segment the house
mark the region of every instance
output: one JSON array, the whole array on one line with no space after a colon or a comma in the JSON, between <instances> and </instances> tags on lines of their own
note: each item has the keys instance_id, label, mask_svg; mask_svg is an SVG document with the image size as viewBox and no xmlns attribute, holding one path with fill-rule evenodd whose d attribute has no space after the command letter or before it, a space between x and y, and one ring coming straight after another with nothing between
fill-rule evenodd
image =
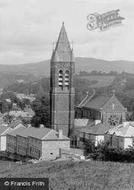
<instances>
[{"instance_id":1,"label":"house","mask_svg":"<svg viewBox=\"0 0 134 190\"><path fill-rule=\"evenodd\" d=\"M5 126L1 125L3 126L0 126L0 151L5 151L6 149L6 134L12 130L10 127Z\"/></svg>"},{"instance_id":2,"label":"house","mask_svg":"<svg viewBox=\"0 0 134 190\"><path fill-rule=\"evenodd\" d=\"M27 128L21 124L15 129L12 129L12 131L6 134L6 146L5 150L10 153L15 154L26 157L37 159L46 159L44 160L54 159L58 157L59 157L60 149L69 149L70 147L70 139L62 134L62 131L59 131L59 134L57 131L47 128L43 127L37 128L31 127L27 127Z\"/></svg>"},{"instance_id":3,"label":"house","mask_svg":"<svg viewBox=\"0 0 134 190\"><path fill-rule=\"evenodd\" d=\"M12 143L14 144L16 143L13 143L13 141L15 142L16 141L15 137L14 139L12 135L10 139L9 137L10 133L11 133L11 135L14 130L16 131L17 129L17 131L21 130L22 127L25 128L22 124L17 124L19 125L14 126L14 128L9 125L7 126L0 126L0 151L6 151L10 149L10 146L13 147L12 145ZM10 145L10 141L12 142L11 144Z\"/></svg>"},{"instance_id":4,"label":"house","mask_svg":"<svg viewBox=\"0 0 134 190\"><path fill-rule=\"evenodd\" d=\"M12 153L12 154L17 153L17 140L16 136L17 134L22 132L22 131L26 129L26 127L24 125L20 124L16 126L17 127L13 129L9 132L3 135L6 136L6 146L5 151Z\"/></svg>"},{"instance_id":5,"label":"house","mask_svg":"<svg viewBox=\"0 0 134 190\"><path fill-rule=\"evenodd\" d=\"M73 137L72 138L76 137L75 138L75 146L71 146L74 147L83 148L84 142L88 140L92 141L95 145L96 146L102 142L104 142L105 138L104 139L105 135L105 134L108 130L107 126L106 125L102 123L97 121L97 123L93 122L90 122L88 125L84 126L78 128L78 127L74 129Z\"/></svg>"},{"instance_id":6,"label":"house","mask_svg":"<svg viewBox=\"0 0 134 190\"><path fill-rule=\"evenodd\" d=\"M104 136L107 131L107 126L102 123L100 123L96 125L91 127L82 128L80 131L80 139L81 137L80 141L90 140L95 143L95 147L96 146L101 143L104 142Z\"/></svg>"},{"instance_id":7,"label":"house","mask_svg":"<svg viewBox=\"0 0 134 190\"><path fill-rule=\"evenodd\" d=\"M48 128L42 127L39 128L29 127L19 134L17 136L17 146L20 145L26 148L26 144L24 143L24 137L25 139L27 137L28 140L27 141L28 144L27 149L27 156L31 157L32 158L40 159L41 158L46 160L49 159L54 159L59 156L59 152L60 148L67 149L71 148L70 147L70 139L62 134L62 131L59 131L59 133L56 131ZM23 137L23 138L19 138L20 136ZM23 142L20 141L23 140ZM18 142L19 139L19 144Z\"/></svg>"},{"instance_id":8,"label":"house","mask_svg":"<svg viewBox=\"0 0 134 190\"><path fill-rule=\"evenodd\" d=\"M106 134L105 137L105 142L107 142L108 141L112 147L117 148L122 148L124 149L129 148L129 147L134 145L134 122L123 122L125 123L121 124L114 128L109 130Z\"/></svg>"}]
</instances>

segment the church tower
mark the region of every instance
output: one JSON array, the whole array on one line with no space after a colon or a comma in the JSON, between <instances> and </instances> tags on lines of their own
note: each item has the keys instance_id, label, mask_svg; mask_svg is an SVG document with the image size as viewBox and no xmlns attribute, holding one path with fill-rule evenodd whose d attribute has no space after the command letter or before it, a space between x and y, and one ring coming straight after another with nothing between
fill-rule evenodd
<instances>
[{"instance_id":1,"label":"church tower","mask_svg":"<svg viewBox=\"0 0 134 190\"><path fill-rule=\"evenodd\" d=\"M51 119L51 127L56 130L58 131L58 130L62 129L65 136L69 136L70 131L73 127L74 123L74 98L75 94L74 87L74 83L73 79L74 73L74 62L73 51L70 46L70 45L65 28L63 22L61 29L55 48L54 48L51 60L50 77L51 77L50 82L50 89Z\"/></svg>"}]
</instances>

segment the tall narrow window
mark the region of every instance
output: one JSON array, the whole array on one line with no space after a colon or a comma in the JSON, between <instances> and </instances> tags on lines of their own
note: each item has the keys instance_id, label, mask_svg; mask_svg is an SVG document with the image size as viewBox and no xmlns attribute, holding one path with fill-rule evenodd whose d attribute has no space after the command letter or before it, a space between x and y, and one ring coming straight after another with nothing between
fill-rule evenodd
<instances>
[{"instance_id":1,"label":"tall narrow window","mask_svg":"<svg viewBox=\"0 0 134 190\"><path fill-rule=\"evenodd\" d=\"M61 70L60 69L58 79L58 83L59 87L63 88L63 71Z\"/></svg>"},{"instance_id":2,"label":"tall narrow window","mask_svg":"<svg viewBox=\"0 0 134 190\"><path fill-rule=\"evenodd\" d=\"M70 71L66 70L65 75L65 86L69 88L69 72Z\"/></svg>"}]
</instances>

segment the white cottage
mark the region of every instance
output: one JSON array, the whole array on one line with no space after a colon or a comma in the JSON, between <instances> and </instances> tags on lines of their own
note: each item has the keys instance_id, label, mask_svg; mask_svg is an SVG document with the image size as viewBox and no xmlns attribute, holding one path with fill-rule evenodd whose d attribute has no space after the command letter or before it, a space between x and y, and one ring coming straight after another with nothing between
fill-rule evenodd
<instances>
[{"instance_id":1,"label":"white cottage","mask_svg":"<svg viewBox=\"0 0 134 190\"><path fill-rule=\"evenodd\" d=\"M112 147L113 146L115 148L122 148L124 149L129 148L129 147L134 145L134 122L123 122L125 123L121 124L114 128L109 130L105 136L105 141L109 141Z\"/></svg>"}]
</instances>

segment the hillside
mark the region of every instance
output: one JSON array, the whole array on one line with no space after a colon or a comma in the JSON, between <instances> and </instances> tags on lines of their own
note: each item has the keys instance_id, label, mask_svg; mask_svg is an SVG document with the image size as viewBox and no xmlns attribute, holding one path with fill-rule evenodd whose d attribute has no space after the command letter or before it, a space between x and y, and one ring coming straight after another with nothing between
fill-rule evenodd
<instances>
[{"instance_id":1,"label":"hillside","mask_svg":"<svg viewBox=\"0 0 134 190\"><path fill-rule=\"evenodd\" d=\"M110 76L101 75L95 76L97 75L93 75L89 76L82 76L79 78L84 79L89 81L89 87L92 88L98 88L110 86L113 82L116 77L114 76L112 76L108 75Z\"/></svg>"},{"instance_id":2,"label":"hillside","mask_svg":"<svg viewBox=\"0 0 134 190\"><path fill-rule=\"evenodd\" d=\"M5 73L0 71L0 88L4 88L17 82L20 83L24 83L31 82L39 79L37 78L39 77L37 77L31 73L27 74L17 73L18 72L14 73L5 72Z\"/></svg>"},{"instance_id":3,"label":"hillside","mask_svg":"<svg viewBox=\"0 0 134 190\"><path fill-rule=\"evenodd\" d=\"M113 71L121 72L124 71L130 73L134 73L134 62L128 61L109 61L97 59L91 58L77 57L75 60L75 67L76 73L80 72L81 71L85 71L90 72L94 70L98 71L102 71L106 72ZM0 65L0 71L4 73L11 73L24 74L28 74L28 73L32 74L36 76L49 76L50 72L50 61L48 60L47 60L40 62L36 63L32 63L17 65Z\"/></svg>"},{"instance_id":4,"label":"hillside","mask_svg":"<svg viewBox=\"0 0 134 190\"><path fill-rule=\"evenodd\" d=\"M51 162L45 162L44 160L44 162L36 164L30 165L32 164L22 165L16 164L10 165L6 162L4 167L3 161L0 165L1 168L0 173L0 177L36 177L49 177L50 183L50 190L106 190L130 190L134 189L134 164L119 163L111 162L88 161L86 162L63 161Z\"/></svg>"}]
</instances>

